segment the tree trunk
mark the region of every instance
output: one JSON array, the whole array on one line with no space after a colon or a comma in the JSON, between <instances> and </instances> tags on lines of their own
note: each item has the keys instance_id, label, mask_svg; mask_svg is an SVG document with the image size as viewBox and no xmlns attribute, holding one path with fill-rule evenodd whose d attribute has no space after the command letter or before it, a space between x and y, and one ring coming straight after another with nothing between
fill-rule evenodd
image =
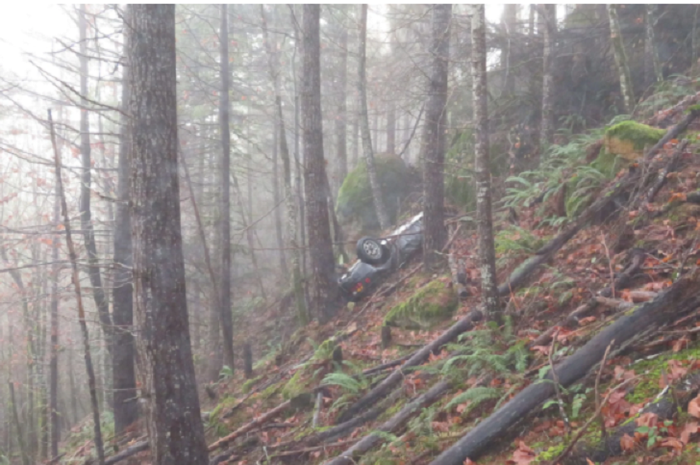
<instances>
[{"instance_id":1,"label":"tree trunk","mask_svg":"<svg viewBox=\"0 0 700 465\"><path fill-rule=\"evenodd\" d=\"M15 427L17 435L18 442L20 447L20 452L22 463L24 465L30 465L30 460L27 449L24 439L19 416L17 406L14 388L14 383L10 380L8 382L13 420Z\"/></svg>"},{"instance_id":2,"label":"tree trunk","mask_svg":"<svg viewBox=\"0 0 700 465\"><path fill-rule=\"evenodd\" d=\"M319 31L320 5L303 5L303 73L301 96L301 109L303 121L304 169L304 185L311 269L310 306L321 321L326 321L333 315L337 292L337 286L334 280L334 263L326 197L325 180L325 163L323 149L320 84L320 35Z\"/></svg>"},{"instance_id":3,"label":"tree trunk","mask_svg":"<svg viewBox=\"0 0 700 465\"><path fill-rule=\"evenodd\" d=\"M444 170L447 90L451 12L453 8L448 3L432 6L432 33L431 46L432 64L428 84L428 98L426 106L426 117L424 133L424 158L423 181L424 203L424 226L423 257L425 269L432 270L439 261L439 253L448 237L444 223Z\"/></svg>"},{"instance_id":4,"label":"tree trunk","mask_svg":"<svg viewBox=\"0 0 700 465\"><path fill-rule=\"evenodd\" d=\"M52 239L52 248L51 259L52 263L51 274L50 326L49 400L51 430L50 437L50 454L52 458L58 456L58 444L60 440L60 433L58 403L59 386L58 381L59 325L59 318L58 314L59 302L58 287L60 268L58 261L59 236L54 235ZM60 220L60 204L57 194L54 200L53 222L54 228L58 228ZM58 190L56 186L55 190L56 194Z\"/></svg>"},{"instance_id":5,"label":"tree trunk","mask_svg":"<svg viewBox=\"0 0 700 465\"><path fill-rule=\"evenodd\" d=\"M644 65L645 83L649 85L655 82L663 82L663 73L661 68L656 50L654 28L656 20L656 12L659 5L647 4L645 7L645 44ZM693 62L691 66L695 65Z\"/></svg>"},{"instance_id":6,"label":"tree trunk","mask_svg":"<svg viewBox=\"0 0 700 465\"><path fill-rule=\"evenodd\" d=\"M231 262L230 199L230 165L229 88L228 17L226 4L221 4L220 9L220 75L221 83L219 107L219 121L222 152L221 171L221 242L220 249L221 257L220 284L219 315L222 334L224 362L230 369L234 370L233 331L233 325L231 305Z\"/></svg>"},{"instance_id":7,"label":"tree trunk","mask_svg":"<svg viewBox=\"0 0 700 465\"><path fill-rule=\"evenodd\" d=\"M133 289L131 268L132 264L131 219L129 208L129 161L131 121L127 115L130 96L129 68L124 66L122 82L122 106L124 113L121 120L121 130L118 163L117 197L114 227L113 250L115 267L113 277L114 284L112 293L113 309L114 339L112 365L112 382L114 390L114 412L115 434L119 434L138 419L138 413L135 365L135 351L133 329ZM128 49L131 34L126 28L124 51Z\"/></svg>"},{"instance_id":8,"label":"tree trunk","mask_svg":"<svg viewBox=\"0 0 700 465\"><path fill-rule=\"evenodd\" d=\"M50 109L48 117L50 127L52 144L54 152L57 183L57 194L60 200L66 239L72 271L72 279L77 301L78 318L83 340L85 362L89 388L93 421L95 447L97 451L99 465L104 465L104 449L102 435L94 369L91 354L88 329L83 304L76 253L72 237L67 204L62 184L60 155L57 148L53 122Z\"/></svg>"},{"instance_id":9,"label":"tree trunk","mask_svg":"<svg viewBox=\"0 0 700 465\"><path fill-rule=\"evenodd\" d=\"M264 39L269 57L269 65L270 75L275 91L276 126L279 130L278 138L280 155L282 162L285 204L287 215L286 241L291 253L292 277L292 287L294 295L297 315L300 324L305 325L309 319L304 299L299 246L297 240L297 211L294 190L292 184L292 174L290 157L283 114L282 101L280 90L279 73L279 60L277 54L277 41L271 42L268 33L264 6L261 6L261 11Z\"/></svg>"},{"instance_id":10,"label":"tree trunk","mask_svg":"<svg viewBox=\"0 0 700 465\"><path fill-rule=\"evenodd\" d=\"M143 378L142 391L148 413L147 423L154 464L200 465L209 462L202 423L189 335L180 214L178 163L175 34L175 5L127 5L127 17L133 34L127 52L127 63L130 68L131 96L128 109L132 119L130 168L131 180L134 295L139 336L137 345Z\"/></svg>"},{"instance_id":11,"label":"tree trunk","mask_svg":"<svg viewBox=\"0 0 700 465\"><path fill-rule=\"evenodd\" d=\"M349 7L343 7L339 27L339 67L338 71L339 75L338 90L339 94L337 112L335 132L336 132L337 174L337 188L341 186L348 173L347 150L347 99L348 37L347 22L345 16Z\"/></svg>"},{"instance_id":12,"label":"tree trunk","mask_svg":"<svg viewBox=\"0 0 700 465\"><path fill-rule=\"evenodd\" d=\"M88 112L87 107L89 105L87 97L88 93L88 57L86 31L86 8L84 4L80 6L79 17L80 43L80 89L81 97L80 122L80 147L82 167L80 197L80 218L88 259L88 273L99 318L107 345L108 351L112 352L112 323L109 311L109 306L103 286L100 270L93 227L91 219L91 170L92 166Z\"/></svg>"},{"instance_id":13,"label":"tree trunk","mask_svg":"<svg viewBox=\"0 0 700 465\"><path fill-rule=\"evenodd\" d=\"M543 71L541 116L540 139L539 145L542 150L550 143L550 139L553 133L554 121L553 105L554 103L554 88L552 70L552 62L554 42L554 35L556 31L556 5L540 5L543 9L543 19L542 23L543 29Z\"/></svg>"},{"instance_id":14,"label":"tree trunk","mask_svg":"<svg viewBox=\"0 0 700 465\"><path fill-rule=\"evenodd\" d=\"M479 258L483 301L489 318L493 319L500 311L496 278L495 255L492 220L491 179L489 152L489 133L487 99L486 42L485 37L486 24L485 19L485 5L477 5L473 7L472 24L472 58L474 117L476 133L475 160L477 200L477 216L479 243Z\"/></svg>"},{"instance_id":15,"label":"tree trunk","mask_svg":"<svg viewBox=\"0 0 700 465\"><path fill-rule=\"evenodd\" d=\"M370 183L375 209L380 226L382 230L388 229L390 225L390 220L385 206L381 188L377 175L375 164L368 118L366 79L366 38L367 16L367 4L361 4L361 10L359 44L358 80L357 82L360 101L360 108L359 121L362 140L363 152L367 168L367 172Z\"/></svg>"},{"instance_id":16,"label":"tree trunk","mask_svg":"<svg viewBox=\"0 0 700 465\"><path fill-rule=\"evenodd\" d=\"M501 64L503 95L512 96L515 89L514 72L513 74L511 59L512 61L513 44L517 31L517 16L519 5L515 4L506 4L503 8L501 23L504 33L505 43L501 50Z\"/></svg>"},{"instance_id":17,"label":"tree trunk","mask_svg":"<svg viewBox=\"0 0 700 465\"><path fill-rule=\"evenodd\" d=\"M618 70L621 92L623 96L624 104L624 112L630 113L634 110L635 101L631 76L627 61L627 58L621 33L617 13L617 6L612 4L608 4L607 8L610 24L611 39L615 60Z\"/></svg>"}]
</instances>

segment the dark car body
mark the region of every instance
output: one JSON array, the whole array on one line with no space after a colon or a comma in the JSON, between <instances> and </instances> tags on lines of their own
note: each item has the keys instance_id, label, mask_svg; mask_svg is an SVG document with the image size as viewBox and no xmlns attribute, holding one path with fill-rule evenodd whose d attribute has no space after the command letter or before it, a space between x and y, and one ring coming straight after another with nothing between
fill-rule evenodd
<instances>
[{"instance_id":1,"label":"dark car body","mask_svg":"<svg viewBox=\"0 0 700 465\"><path fill-rule=\"evenodd\" d=\"M367 295L379 285L385 277L403 265L410 256L422 247L423 233L423 226L422 222L423 214L422 211L392 232L389 236L378 241L389 250L388 256L383 263L376 265L366 263L358 259L349 269L338 278L338 284L344 297L348 300L355 302Z\"/></svg>"}]
</instances>

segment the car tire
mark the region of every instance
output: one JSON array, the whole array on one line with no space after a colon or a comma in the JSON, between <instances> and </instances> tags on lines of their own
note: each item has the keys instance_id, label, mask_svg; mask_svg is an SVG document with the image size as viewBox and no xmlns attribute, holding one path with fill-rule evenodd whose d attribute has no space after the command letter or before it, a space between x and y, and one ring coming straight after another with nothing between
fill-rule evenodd
<instances>
[{"instance_id":1,"label":"car tire","mask_svg":"<svg viewBox=\"0 0 700 465\"><path fill-rule=\"evenodd\" d=\"M389 256L389 252L388 248L377 240L371 237L363 237L357 242L356 251L358 258L363 262L373 265L379 265L385 262Z\"/></svg>"}]
</instances>

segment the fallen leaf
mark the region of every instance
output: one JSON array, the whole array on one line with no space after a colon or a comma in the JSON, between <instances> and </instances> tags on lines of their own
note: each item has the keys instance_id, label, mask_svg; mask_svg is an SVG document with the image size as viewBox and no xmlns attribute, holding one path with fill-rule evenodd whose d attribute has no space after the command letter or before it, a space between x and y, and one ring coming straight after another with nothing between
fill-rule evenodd
<instances>
[{"instance_id":1,"label":"fallen leaf","mask_svg":"<svg viewBox=\"0 0 700 465\"><path fill-rule=\"evenodd\" d=\"M690 435L697 433L699 429L699 424L696 422L690 422L686 424L681 432L680 436L682 443L688 444L690 440Z\"/></svg>"},{"instance_id":2,"label":"fallen leaf","mask_svg":"<svg viewBox=\"0 0 700 465\"><path fill-rule=\"evenodd\" d=\"M635 439L627 434L624 434L620 439L620 445L623 451L628 451L626 452L632 451L635 444Z\"/></svg>"},{"instance_id":3,"label":"fallen leaf","mask_svg":"<svg viewBox=\"0 0 700 465\"><path fill-rule=\"evenodd\" d=\"M651 412L647 412L639 416L639 417L636 421L638 426L645 426L651 428L655 427L658 422L658 418L657 414Z\"/></svg>"},{"instance_id":4,"label":"fallen leaf","mask_svg":"<svg viewBox=\"0 0 700 465\"><path fill-rule=\"evenodd\" d=\"M691 400L688 406L688 413L692 416L698 418L700 418L700 396L698 396Z\"/></svg>"},{"instance_id":5,"label":"fallen leaf","mask_svg":"<svg viewBox=\"0 0 700 465\"><path fill-rule=\"evenodd\" d=\"M660 447L667 447L681 452L684 446L684 443L679 440L679 439L671 437L667 437L669 438L666 438L660 443Z\"/></svg>"},{"instance_id":6,"label":"fallen leaf","mask_svg":"<svg viewBox=\"0 0 700 465\"><path fill-rule=\"evenodd\" d=\"M579 320L578 319L579 326L584 326L591 323L596 321L598 317L594 316L589 316L591 317L586 317Z\"/></svg>"},{"instance_id":7,"label":"fallen leaf","mask_svg":"<svg viewBox=\"0 0 700 465\"><path fill-rule=\"evenodd\" d=\"M516 465L528 465L538 456L535 452L522 441L519 441L518 449L514 452L512 457L509 461L509 463L513 463Z\"/></svg>"}]
</instances>

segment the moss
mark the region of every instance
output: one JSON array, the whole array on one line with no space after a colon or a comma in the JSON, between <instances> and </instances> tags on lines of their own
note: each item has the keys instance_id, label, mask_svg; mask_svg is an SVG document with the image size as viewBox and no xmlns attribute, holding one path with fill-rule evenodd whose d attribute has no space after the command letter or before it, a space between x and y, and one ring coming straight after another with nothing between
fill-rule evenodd
<instances>
[{"instance_id":1,"label":"moss","mask_svg":"<svg viewBox=\"0 0 700 465\"><path fill-rule=\"evenodd\" d=\"M302 374L304 370L300 368L285 385L282 389L282 394L285 399L290 399L304 392L306 383L302 382Z\"/></svg>"},{"instance_id":2,"label":"moss","mask_svg":"<svg viewBox=\"0 0 700 465\"><path fill-rule=\"evenodd\" d=\"M243 393L248 393L251 389L263 376L264 375L260 375L260 376L245 381L241 388L241 389Z\"/></svg>"},{"instance_id":3,"label":"moss","mask_svg":"<svg viewBox=\"0 0 700 465\"><path fill-rule=\"evenodd\" d=\"M365 162L361 161L346 177L338 193L336 205L336 211L340 222L347 226L353 224L357 226L363 231L370 231L379 229L379 223L377 218ZM384 155L375 156L375 161L378 179L386 208L392 222L396 221L399 206L404 202L409 193L417 189L419 182L405 163L397 155Z\"/></svg>"},{"instance_id":4,"label":"moss","mask_svg":"<svg viewBox=\"0 0 700 465\"><path fill-rule=\"evenodd\" d=\"M635 160L642 156L644 148L653 145L661 139L666 131L662 129L655 128L633 121L625 121L612 126L606 130L605 137L605 149L612 154L618 155L628 160Z\"/></svg>"},{"instance_id":5,"label":"moss","mask_svg":"<svg viewBox=\"0 0 700 465\"><path fill-rule=\"evenodd\" d=\"M686 112L689 113L693 112L694 111L700 111L700 104L696 104L689 107Z\"/></svg>"},{"instance_id":6,"label":"moss","mask_svg":"<svg viewBox=\"0 0 700 465\"><path fill-rule=\"evenodd\" d=\"M452 287L448 287L443 281L436 279L419 289L409 298L393 307L387 314L384 321L385 325L396 326L411 329L429 327L450 317L458 307L458 298Z\"/></svg>"}]
</instances>

